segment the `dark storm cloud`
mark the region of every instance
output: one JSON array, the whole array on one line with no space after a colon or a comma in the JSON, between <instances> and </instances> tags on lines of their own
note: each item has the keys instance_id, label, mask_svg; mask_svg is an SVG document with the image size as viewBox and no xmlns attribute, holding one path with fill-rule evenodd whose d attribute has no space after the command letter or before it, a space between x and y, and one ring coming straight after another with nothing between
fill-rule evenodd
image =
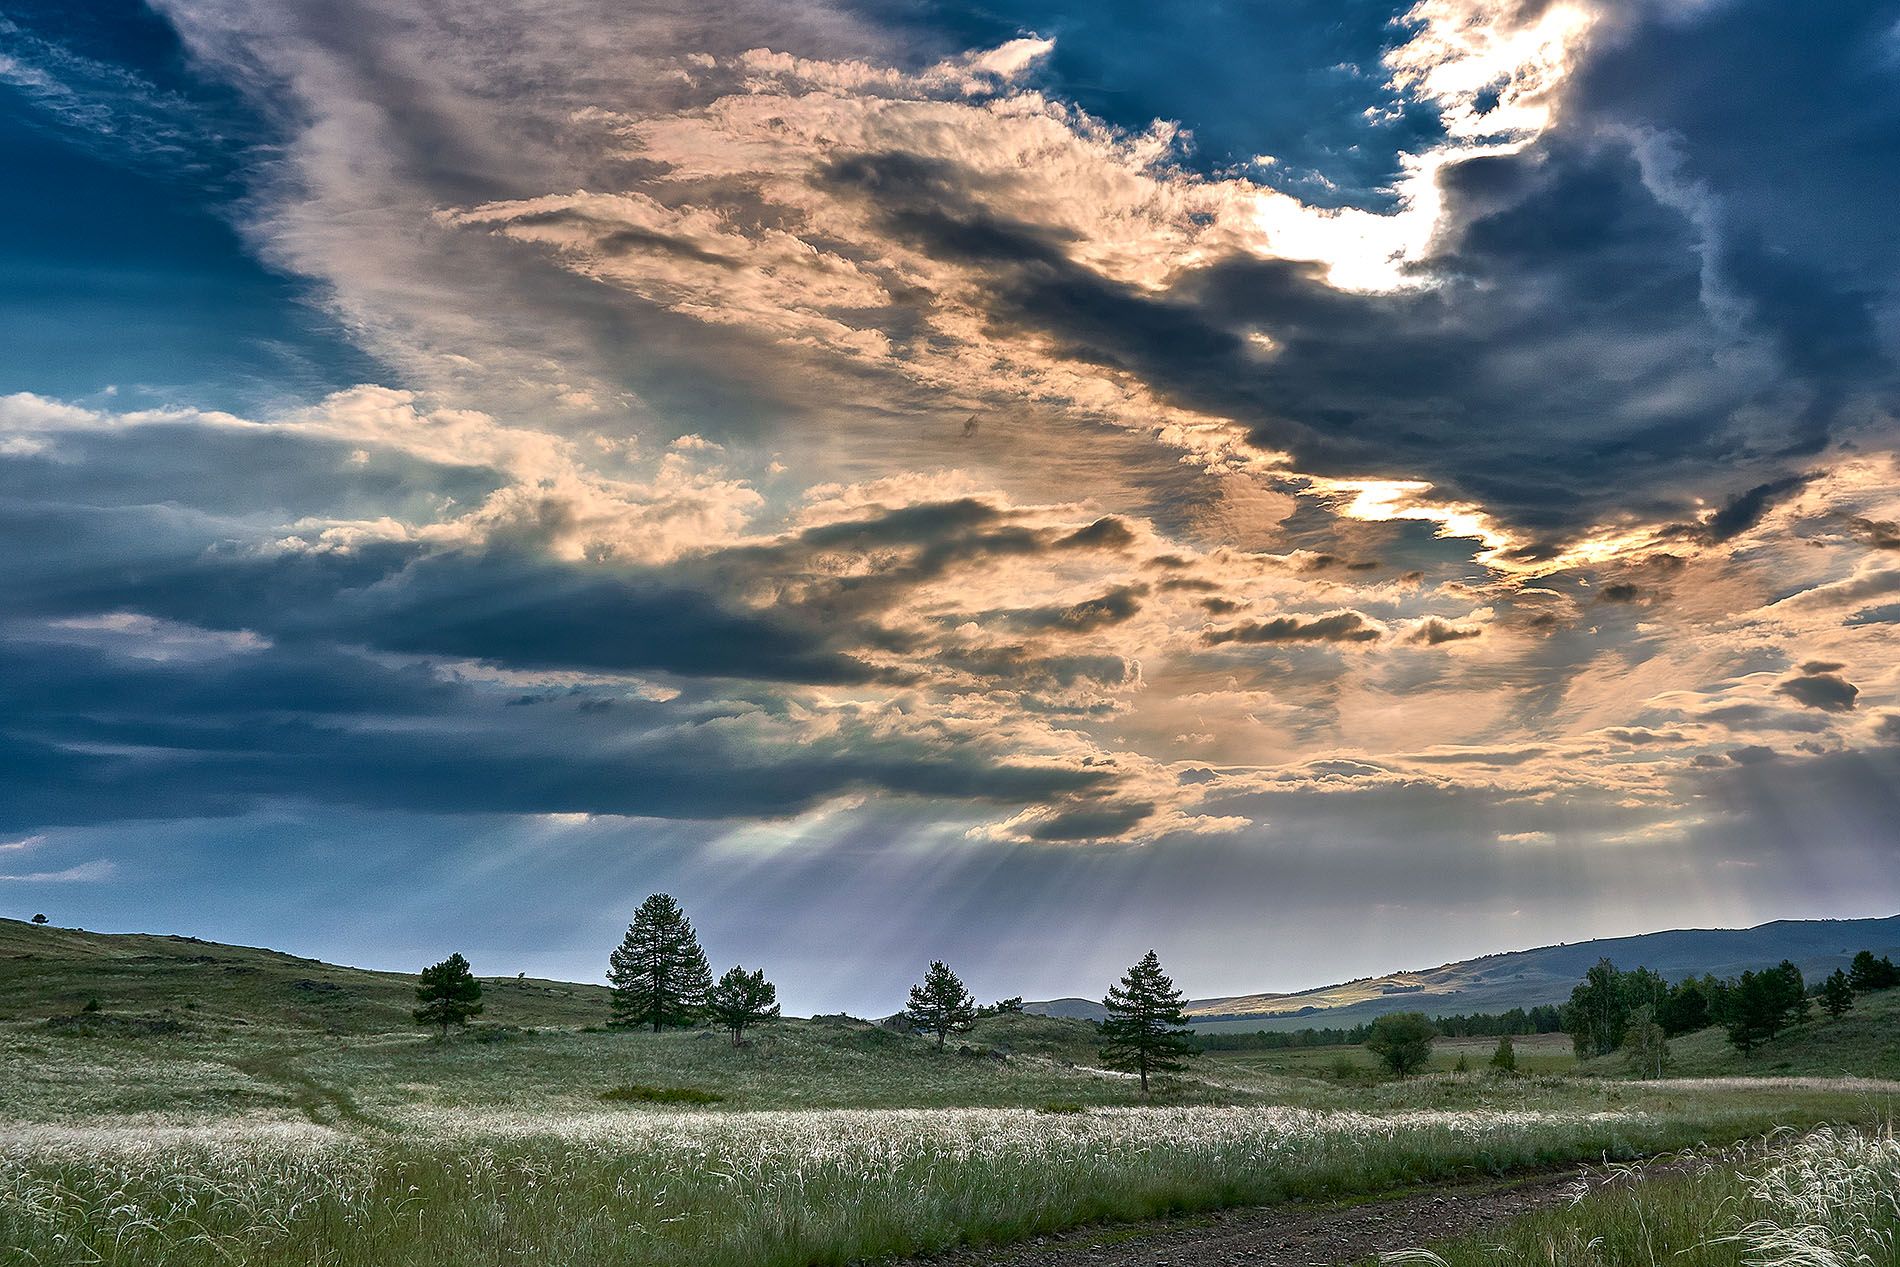
<instances>
[{"instance_id":1,"label":"dark storm cloud","mask_svg":"<svg viewBox=\"0 0 1900 1267\"><path fill-rule=\"evenodd\" d=\"M682 577L651 569L578 565L496 549L442 553L403 543L379 543L351 551L262 554L187 535L167 558L129 540L147 532L162 542L171 526L165 513L129 513L109 536L91 516L38 512L55 526L64 520L77 540L89 541L87 558L38 577L40 568L0 562L0 575L41 582L20 587L16 612L66 617L129 610L214 629L254 631L276 639L312 643L338 642L413 654L472 658L520 668L658 672L812 683L870 682L877 672L838 646L832 634L769 614L736 609ZM0 541L12 538L0 517Z\"/></svg>"},{"instance_id":2,"label":"dark storm cloud","mask_svg":"<svg viewBox=\"0 0 1900 1267\"><path fill-rule=\"evenodd\" d=\"M1892 521L1876 520L1858 516L1850 518L1849 524L1856 537L1873 548L1887 550L1900 548L1900 524Z\"/></svg>"},{"instance_id":3,"label":"dark storm cloud","mask_svg":"<svg viewBox=\"0 0 1900 1267\"><path fill-rule=\"evenodd\" d=\"M1285 616L1208 631L1201 639L1206 645L1314 642L1355 643L1371 642L1381 637L1381 631L1358 612L1346 611L1310 618Z\"/></svg>"},{"instance_id":4,"label":"dark storm cloud","mask_svg":"<svg viewBox=\"0 0 1900 1267\"><path fill-rule=\"evenodd\" d=\"M49 451L0 458L0 576L10 595L9 615L53 619L128 610L213 630L245 630L308 646L341 644L423 656L469 658L518 669L656 673L820 685L908 681L914 674L869 663L866 653L909 650L916 636L881 621L902 610L917 587L961 568L1009 558L1119 552L1133 539L1124 522L1108 516L1077 529L1033 525L987 501L966 498L877 510L785 536L770 545L729 548L668 565L566 561L510 544L447 547L409 540L368 540L347 550L259 548L285 518L408 514L425 523L445 504L476 504L501 481L494 471L434 464L280 431L181 426L56 435ZM1081 633L1125 621L1137 612L1145 586L1128 584L1070 606L1029 610L1014 618L1022 627ZM1118 680L1126 671L1112 658L1085 669L1073 658L1050 668L1051 679L1073 679L1078 672ZM828 561L856 555L869 565L832 576ZM750 605L737 596L777 591L769 606ZM228 481L206 481L222 464L242 474Z\"/></svg>"},{"instance_id":5,"label":"dark storm cloud","mask_svg":"<svg viewBox=\"0 0 1900 1267\"><path fill-rule=\"evenodd\" d=\"M1050 804L1059 824L1068 796L1092 793L1075 826L1146 819L1103 793L1122 777L1110 767L1019 760L997 728L889 727L847 710L813 732L789 692L807 686L911 683L919 672L869 660L920 635L880 624L925 582L1007 558L1118 556L1134 538L1118 518L1049 527L975 498L904 506L787 534L772 545L715 550L667 564L565 561L519 544L369 538L335 550L285 535L284 517L322 516L326 484L346 509L370 517L389 505L421 513L493 490L495 471L429 464L298 434L169 425L48 435L48 449L0 455L0 582L11 597L0 632L0 819L10 826L238 814L278 800L428 812L583 813L725 818L784 816L859 791L1005 806ZM1123 657L1010 645L949 651L930 668L965 690L1008 690L1026 712L1088 712L1063 693L1125 685L1134 669ZM1132 618L1148 587L1131 583L1072 604L990 616L1045 633L1088 633ZM193 474L221 461L256 475L213 488ZM626 675L672 679L672 698L647 697ZM568 685L520 686L521 677L583 674ZM843 577L826 570L845 557L865 560Z\"/></svg>"},{"instance_id":6,"label":"dark storm cloud","mask_svg":"<svg viewBox=\"0 0 1900 1267\"><path fill-rule=\"evenodd\" d=\"M1038 609L1020 614L1016 619L1023 627L1054 632L1084 633L1125 622L1141 611L1143 597L1148 593L1147 586L1136 584L1119 586L1091 599L1060 607Z\"/></svg>"},{"instance_id":7,"label":"dark storm cloud","mask_svg":"<svg viewBox=\"0 0 1900 1267\"><path fill-rule=\"evenodd\" d=\"M735 610L712 593L662 573L554 564L536 557L490 552L416 559L384 583L345 598L339 611L309 615L332 636L353 637L393 651L470 657L518 667L670 672L816 683L866 682L878 675L867 665L831 645L822 632L766 613Z\"/></svg>"},{"instance_id":8,"label":"dark storm cloud","mask_svg":"<svg viewBox=\"0 0 1900 1267\"><path fill-rule=\"evenodd\" d=\"M1706 523L1707 534L1714 542L1726 541L1757 525L1776 501L1798 490L1808 482L1809 476L1795 475L1760 484L1738 495L1715 513Z\"/></svg>"},{"instance_id":9,"label":"dark storm cloud","mask_svg":"<svg viewBox=\"0 0 1900 1267\"><path fill-rule=\"evenodd\" d=\"M1037 823L1028 833L1033 840L1050 842L1074 842L1114 838L1123 835L1153 815L1156 807L1150 802L1126 802L1111 805L1085 806L1060 812Z\"/></svg>"},{"instance_id":10,"label":"dark storm cloud","mask_svg":"<svg viewBox=\"0 0 1900 1267\"><path fill-rule=\"evenodd\" d=\"M1436 618L1427 618L1408 637L1409 642L1430 646L1436 646L1458 641L1482 637L1482 629L1458 626Z\"/></svg>"},{"instance_id":11,"label":"dark storm cloud","mask_svg":"<svg viewBox=\"0 0 1900 1267\"><path fill-rule=\"evenodd\" d=\"M1801 676L1783 681L1776 688L1778 693L1788 696L1806 707L1835 712L1845 712L1853 710L1860 692L1857 686L1836 674L1829 672L1809 672Z\"/></svg>"},{"instance_id":12,"label":"dark storm cloud","mask_svg":"<svg viewBox=\"0 0 1900 1267\"><path fill-rule=\"evenodd\" d=\"M509 696L414 665L329 648L275 647L203 662L156 664L16 637L0 644L0 828L233 814L279 799L429 812L592 813L701 818L771 817L792 814L854 789L1008 804L1090 790L1109 781L1108 771L1027 764L983 741L871 734L851 722L822 738L783 730L771 701L693 697L658 703L603 685L566 697L575 707L546 712L514 707Z\"/></svg>"},{"instance_id":13,"label":"dark storm cloud","mask_svg":"<svg viewBox=\"0 0 1900 1267\"><path fill-rule=\"evenodd\" d=\"M1728 500L1697 532L1719 542L1745 531L1804 480L1793 464L1894 396L1895 368L1878 335L1877 313L1894 302L1892 248L1868 221L1892 202L1841 177L1894 148L1895 89L1867 64L1894 21L1863 15L1811 24L1797 10L1733 4L1651 21L1645 5L1609 17L1617 36L1588 46L1580 82L1548 131L1520 153L1467 158L1439 172L1446 212L1431 254L1416 266L1435 286L1383 295L1339 292L1310 263L1224 257L1183 273L1166 292L1120 284L1074 261L1059 232L980 207L967 182L945 164L887 152L836 161L821 179L858 193L895 239L976 273L987 292L985 313L995 331L1037 336L1073 359L1135 374L1175 403L1246 422L1263 445L1290 450L1301 469L1341 476L1403 472L1457 491L1540 539L1544 555L1613 508L1656 518L1683 515L1699 497ZM1816 126L1798 135L1779 121L1781 183L1771 186L1746 164L1761 149L1753 133L1707 105L1733 95L1706 84L1695 102L1673 74L1651 73L1634 92L1629 67L1655 72L1661 47L1726 85L1751 84L1749 114L1771 111L1753 85L1798 91L1777 50L1785 42L1828 93L1863 130L1830 127L1804 103ZM1677 119L1694 124L1673 175L1646 137ZM1241 335L1256 330L1272 337L1274 352L1262 359ZM1779 190L1811 210L1804 221L1774 205ZM1734 473L1757 477L1735 492Z\"/></svg>"}]
</instances>

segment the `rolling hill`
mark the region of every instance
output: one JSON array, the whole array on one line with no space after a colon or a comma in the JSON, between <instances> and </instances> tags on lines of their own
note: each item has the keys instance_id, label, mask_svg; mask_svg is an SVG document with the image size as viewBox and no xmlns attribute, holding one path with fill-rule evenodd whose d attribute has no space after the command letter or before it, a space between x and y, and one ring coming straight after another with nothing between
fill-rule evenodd
<instances>
[{"instance_id":1,"label":"rolling hill","mask_svg":"<svg viewBox=\"0 0 1900 1267\"><path fill-rule=\"evenodd\" d=\"M1434 1015L1498 1011L1564 1002L1588 968L1606 956L1625 969L1645 965L1672 979L1709 972L1724 976L1790 959L1811 978L1843 965L1861 948L1880 954L1900 953L1900 916L1875 919L1778 921L1747 929L1687 929L1572 943L1496 954L1416 971L1404 971L1296 993L1265 993L1194 1000L1187 1007L1197 1029L1287 1030L1309 1027L1351 1027L1388 1012L1418 1010ZM1045 1015L1101 1019L1099 1002L1067 998L1026 1005Z\"/></svg>"},{"instance_id":2,"label":"rolling hill","mask_svg":"<svg viewBox=\"0 0 1900 1267\"><path fill-rule=\"evenodd\" d=\"M343 967L274 951L164 935L95 933L0 918L0 1020L41 1019L78 1013L95 999L105 1013L216 1024L361 1033L410 1029L416 979L410 975ZM519 1026L600 1024L607 1018L608 990L603 986L515 977L484 978L484 1023Z\"/></svg>"}]
</instances>

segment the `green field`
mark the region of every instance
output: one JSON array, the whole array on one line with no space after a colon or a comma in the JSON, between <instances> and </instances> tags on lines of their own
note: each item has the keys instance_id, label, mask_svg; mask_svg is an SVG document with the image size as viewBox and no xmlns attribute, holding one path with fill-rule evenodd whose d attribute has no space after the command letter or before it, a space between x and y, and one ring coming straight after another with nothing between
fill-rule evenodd
<instances>
[{"instance_id":1,"label":"green field","mask_svg":"<svg viewBox=\"0 0 1900 1267\"><path fill-rule=\"evenodd\" d=\"M1379 1060L1364 1045L1324 1045L1320 1046L1254 1051L1213 1053L1212 1058L1222 1064L1241 1067L1261 1073L1339 1079L1378 1075ZM1559 1074L1571 1071L1577 1064L1570 1038L1561 1034L1514 1036L1513 1043L1520 1074ZM1470 1072L1485 1072L1497 1047L1497 1038L1441 1038L1435 1043L1428 1071L1451 1074L1462 1060Z\"/></svg>"},{"instance_id":2,"label":"green field","mask_svg":"<svg viewBox=\"0 0 1900 1267\"><path fill-rule=\"evenodd\" d=\"M249 950L164 938L105 937L3 924L0 940L0 1240L28 1263L199 1267L208 1264L496 1265L840 1263L1018 1238L1083 1223L1298 1198L1351 1198L1414 1183L1742 1139L1781 1126L1880 1121L1894 1110L1893 1087L1848 1081L1730 1080L1646 1083L1566 1075L1568 1049L1548 1037L1518 1044L1525 1077L1439 1072L1401 1082L1380 1077L1361 1048L1210 1054L1147 1100L1130 1078L1098 1068L1094 1030L1086 1023L1020 1015L993 1016L943 1051L915 1036L844 1018L775 1022L740 1049L708 1030L651 1034L600 1030L605 992L561 983L495 981L481 1026L442 1044L408 1024L409 980ZM1442 1044L1434 1068L1449 1069L1463 1052L1482 1071L1493 1040Z\"/></svg>"}]
</instances>

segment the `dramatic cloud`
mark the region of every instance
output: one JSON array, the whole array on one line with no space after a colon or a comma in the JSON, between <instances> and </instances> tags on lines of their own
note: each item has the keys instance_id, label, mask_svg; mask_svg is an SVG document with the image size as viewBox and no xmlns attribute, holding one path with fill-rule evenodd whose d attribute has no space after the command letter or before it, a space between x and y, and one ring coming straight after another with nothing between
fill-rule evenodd
<instances>
[{"instance_id":1,"label":"dramatic cloud","mask_svg":"<svg viewBox=\"0 0 1900 1267\"><path fill-rule=\"evenodd\" d=\"M1776 688L1779 692L1796 700L1807 707L1836 712L1846 712L1854 709L1859 690L1854 684L1832 672L1817 671L1810 665L1801 676L1784 681Z\"/></svg>"},{"instance_id":2,"label":"dramatic cloud","mask_svg":"<svg viewBox=\"0 0 1900 1267\"><path fill-rule=\"evenodd\" d=\"M1382 636L1382 631L1359 612L1343 611L1311 618L1286 616L1209 631L1202 639L1211 646L1229 643L1254 644L1289 642L1325 642L1356 643L1374 641Z\"/></svg>"},{"instance_id":3,"label":"dramatic cloud","mask_svg":"<svg viewBox=\"0 0 1900 1267\"><path fill-rule=\"evenodd\" d=\"M906 928L1012 946L973 898L897 910L893 893L973 884L1029 926L1082 899L1120 912L1141 881L1237 920L1242 896L1357 912L1372 892L1416 932L1456 904L1491 941L1534 939L1521 917L1630 918L1693 881L1698 918L1727 920L1778 890L1825 894L1885 839L1900 700L1900 459L1896 459L1900 166L1892 3L1821 14L1765 3L1457 0L1236 14L1209 4L1148 28L1123 11L1024 2L993 11L765 4L163 0L118 24L44 15L0 20L0 104L28 138L11 241L74 240L1 288L0 470L0 881L107 894L157 873L141 840L264 840L285 819L394 859L463 835L542 879L615 863L625 884L698 883L735 858L830 911L847 896ZM153 353L186 318L214 326L201 354ZM33 334L47 314L72 348L51 378Z\"/></svg>"}]
</instances>

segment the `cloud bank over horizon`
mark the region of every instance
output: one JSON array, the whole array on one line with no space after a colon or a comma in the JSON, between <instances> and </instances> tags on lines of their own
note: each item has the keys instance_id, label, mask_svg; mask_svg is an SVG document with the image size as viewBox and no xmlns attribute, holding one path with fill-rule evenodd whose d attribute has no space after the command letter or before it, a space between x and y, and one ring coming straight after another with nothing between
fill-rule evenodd
<instances>
[{"instance_id":1,"label":"cloud bank over horizon","mask_svg":"<svg viewBox=\"0 0 1900 1267\"><path fill-rule=\"evenodd\" d=\"M1900 181L1900 4L1815 15L1744 2L1440 0L1238 16L1211 5L1154 15L1033 0L993 14L818 3L701 6L163 0L93 19L29 5L0 17L0 140L73 224L13 223L0 329L25 329L0 386L0 894L126 922L289 928L305 947L393 964L476 919L475 952L576 975L644 892L672 885L721 951L785 965L793 1006L870 1006L919 960L951 953L1001 993L1070 993L1153 942L1196 995L1297 984L1497 948L1657 926L1887 911L1900 770L1899 246L1887 225ZM1377 925L1352 949L1286 943ZM386 876L431 877L398 900Z\"/></svg>"}]
</instances>

